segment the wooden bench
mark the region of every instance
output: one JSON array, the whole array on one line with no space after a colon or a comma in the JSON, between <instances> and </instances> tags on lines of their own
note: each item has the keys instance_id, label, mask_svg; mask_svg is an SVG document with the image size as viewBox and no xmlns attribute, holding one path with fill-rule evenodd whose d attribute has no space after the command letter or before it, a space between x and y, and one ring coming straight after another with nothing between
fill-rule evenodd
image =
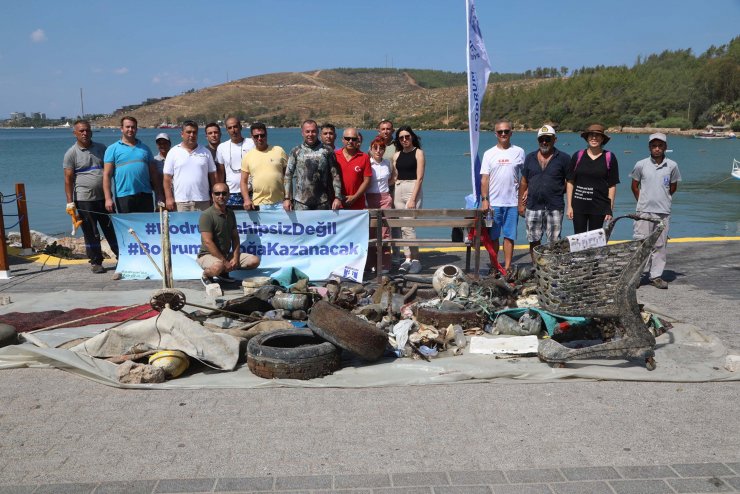
<instances>
[{"instance_id":1,"label":"wooden bench","mask_svg":"<svg viewBox=\"0 0 740 494\"><path fill-rule=\"evenodd\" d=\"M474 278L479 279L482 212L478 210L456 209L370 209L370 226L376 230L375 239L370 239L369 244L376 246L376 272L379 279L382 272L382 254L384 246L415 246L419 247L434 246L466 246L466 272L470 272L471 248L475 251L474 268ZM475 228L475 234L471 243L466 243L464 235L462 241L454 241L449 238L443 239L439 238L393 239L382 239L382 229L383 225L393 227L446 227Z\"/></svg>"}]
</instances>

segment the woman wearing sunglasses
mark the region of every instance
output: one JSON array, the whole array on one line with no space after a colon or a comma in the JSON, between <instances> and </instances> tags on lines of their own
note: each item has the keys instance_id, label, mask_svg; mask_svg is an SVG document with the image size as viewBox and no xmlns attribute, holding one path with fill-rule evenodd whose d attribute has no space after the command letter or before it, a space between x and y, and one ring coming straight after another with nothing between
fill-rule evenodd
<instances>
[{"instance_id":1,"label":"woman wearing sunglasses","mask_svg":"<svg viewBox=\"0 0 740 494\"><path fill-rule=\"evenodd\" d=\"M425 155L421 148L420 140L410 126L402 126L397 130L395 143L396 151L392 159L393 168L396 170L397 176L395 187L394 205L395 209L420 209L422 205L422 185L425 168ZM419 248L415 247L404 247L406 260L399 266L400 271L415 274L420 272L422 268L419 258ZM415 229L411 227L401 227L402 240L416 239Z\"/></svg>"}]
</instances>

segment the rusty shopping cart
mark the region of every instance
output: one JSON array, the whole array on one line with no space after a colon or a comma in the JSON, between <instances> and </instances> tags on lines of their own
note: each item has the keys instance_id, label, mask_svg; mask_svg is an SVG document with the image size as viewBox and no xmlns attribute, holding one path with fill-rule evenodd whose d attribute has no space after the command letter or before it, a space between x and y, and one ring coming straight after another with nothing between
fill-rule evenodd
<instances>
[{"instance_id":1,"label":"rusty shopping cart","mask_svg":"<svg viewBox=\"0 0 740 494\"><path fill-rule=\"evenodd\" d=\"M559 363L577 359L606 358L643 358L649 371L656 367L654 358L655 338L648 330L641 317L636 294L642 273L655 243L665 227L662 221L643 218L637 215L626 215L614 219L603 229L608 240L617 221L626 218L650 221L659 225L650 235L642 239L571 252L569 240L565 239L546 245L534 247L537 288L540 306L547 311L563 315L614 319L624 331L622 338L585 348L571 349L550 339L541 340L538 350L539 357L546 362Z\"/></svg>"}]
</instances>

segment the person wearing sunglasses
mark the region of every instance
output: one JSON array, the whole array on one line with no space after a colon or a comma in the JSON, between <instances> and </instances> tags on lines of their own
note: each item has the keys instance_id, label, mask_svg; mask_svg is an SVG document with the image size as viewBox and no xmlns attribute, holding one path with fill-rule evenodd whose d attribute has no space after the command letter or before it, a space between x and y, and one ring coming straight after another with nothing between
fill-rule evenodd
<instances>
[{"instance_id":1,"label":"person wearing sunglasses","mask_svg":"<svg viewBox=\"0 0 740 494\"><path fill-rule=\"evenodd\" d=\"M356 128L351 127L344 129L343 138L344 146L335 152L337 162L341 171L343 193L345 197L343 205L344 209L359 210L366 209L365 193L369 186L373 174L368 155L360 150L361 143L360 136Z\"/></svg>"},{"instance_id":2,"label":"person wearing sunglasses","mask_svg":"<svg viewBox=\"0 0 740 494\"><path fill-rule=\"evenodd\" d=\"M543 125L537 132L538 149L530 153L525 157L519 187L519 204L518 209L519 215L525 218L530 254L534 263L533 248L541 243L543 234L547 236L548 242L553 242L560 239L565 204L564 200L566 177L571 157L555 147L557 139L556 133L553 127L549 125Z\"/></svg>"},{"instance_id":3,"label":"person wearing sunglasses","mask_svg":"<svg viewBox=\"0 0 740 494\"><path fill-rule=\"evenodd\" d=\"M611 139L605 132L605 126L598 124L592 124L580 135L588 144L587 149L579 151L572 156L567 177L566 193L568 210L567 215L573 222L574 233L578 234L597 229L602 228L605 221L611 220L615 203L616 185L620 182L619 177L618 163L615 155L602 147Z\"/></svg>"},{"instance_id":4,"label":"person wearing sunglasses","mask_svg":"<svg viewBox=\"0 0 740 494\"><path fill-rule=\"evenodd\" d=\"M226 183L215 183L211 195L214 204L200 214L199 227L201 235L201 246L196 261L203 270L201 281L206 288L209 284L219 281L227 283L239 283L228 274L236 270L248 270L258 268L261 259L256 256L240 252L240 240L234 211L226 206L231 191Z\"/></svg>"},{"instance_id":5,"label":"person wearing sunglasses","mask_svg":"<svg viewBox=\"0 0 740 494\"><path fill-rule=\"evenodd\" d=\"M171 211L188 211L205 210L210 206L209 187L217 181L216 166L208 149L197 143L198 129L198 124L191 120L183 122L181 134L182 142L171 148L166 157L163 171L164 181L164 189L167 209Z\"/></svg>"},{"instance_id":6,"label":"person wearing sunglasses","mask_svg":"<svg viewBox=\"0 0 740 494\"><path fill-rule=\"evenodd\" d=\"M242 135L242 125L240 121L237 117L231 116L226 119L225 123L226 129L229 135L229 140L218 145L216 156L216 165L224 170L224 181L229 185L230 195L226 206L232 209L242 209L244 202L241 189L242 167L242 159L246 153L255 148L255 144L252 139L245 139ZM251 184L248 184L248 193L252 190Z\"/></svg>"},{"instance_id":7,"label":"person wearing sunglasses","mask_svg":"<svg viewBox=\"0 0 740 494\"><path fill-rule=\"evenodd\" d=\"M630 175L632 179L631 189L637 202L636 211L638 215L642 217L662 220L665 228L655 243L648 262L645 267L648 271L650 284L659 289L668 289L668 284L662 277L666 262L667 248L667 242L672 202L672 197L677 189L681 176L676 162L666 158L667 140L666 135L662 133L655 133L650 135L648 145L650 157L637 162ZM639 220L634 223L633 238L637 240L648 237L658 226L650 221Z\"/></svg>"},{"instance_id":8,"label":"person wearing sunglasses","mask_svg":"<svg viewBox=\"0 0 740 494\"><path fill-rule=\"evenodd\" d=\"M410 126L404 125L397 130L395 143L396 151L392 159L392 168L396 170L396 176L394 202L395 209L421 209L423 199L422 186L425 170L425 155L421 148L420 138L414 132ZM422 268L419 258L419 247L404 247L405 260L399 267L399 271L415 274L419 273ZM404 240L416 239L415 229L411 227L401 227L401 236Z\"/></svg>"},{"instance_id":9,"label":"person wearing sunglasses","mask_svg":"<svg viewBox=\"0 0 740 494\"><path fill-rule=\"evenodd\" d=\"M302 144L293 148L289 154L284 179L284 194L283 207L285 211L300 210L337 210L342 208L343 195L341 175L334 150L319 140L318 124L313 120L304 120L301 126L303 140Z\"/></svg>"},{"instance_id":10,"label":"person wearing sunglasses","mask_svg":"<svg viewBox=\"0 0 740 494\"><path fill-rule=\"evenodd\" d=\"M284 196L283 181L285 171L287 164L287 155L281 146L268 146L268 137L266 125L260 122L255 122L250 127L251 137L255 144L255 148L249 151L242 160L241 171L241 188L243 200L243 209L248 210L282 210ZM248 187L251 178L253 197L250 198Z\"/></svg>"},{"instance_id":11,"label":"person wearing sunglasses","mask_svg":"<svg viewBox=\"0 0 740 494\"><path fill-rule=\"evenodd\" d=\"M498 143L484 153L481 164L481 209L484 211L493 210L493 226L489 228L489 236L492 242L493 251L498 257L499 245L499 239L503 234L504 269L507 273L511 266L518 225L518 208L519 200L518 193L520 172L525 158L524 150L520 147L511 144L512 124L508 119L500 119L493 125ZM491 264L496 267L498 259L491 259Z\"/></svg>"}]
</instances>

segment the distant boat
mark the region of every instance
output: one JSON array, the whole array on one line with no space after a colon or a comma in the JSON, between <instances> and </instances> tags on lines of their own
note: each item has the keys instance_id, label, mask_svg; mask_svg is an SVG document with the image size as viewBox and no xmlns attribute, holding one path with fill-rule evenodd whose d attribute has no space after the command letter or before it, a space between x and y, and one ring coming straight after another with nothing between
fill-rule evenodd
<instances>
[{"instance_id":1,"label":"distant boat","mask_svg":"<svg viewBox=\"0 0 740 494\"><path fill-rule=\"evenodd\" d=\"M693 136L694 138L703 139L732 139L737 137L732 131L726 131L727 127L712 126L708 126L706 130L698 133Z\"/></svg>"},{"instance_id":2,"label":"distant boat","mask_svg":"<svg viewBox=\"0 0 740 494\"><path fill-rule=\"evenodd\" d=\"M740 163L737 159L733 159L733 163L731 175L733 177L740 180Z\"/></svg>"},{"instance_id":3,"label":"distant boat","mask_svg":"<svg viewBox=\"0 0 740 494\"><path fill-rule=\"evenodd\" d=\"M157 128L162 129L175 129L179 127L176 125L165 122L164 122L157 126Z\"/></svg>"}]
</instances>

